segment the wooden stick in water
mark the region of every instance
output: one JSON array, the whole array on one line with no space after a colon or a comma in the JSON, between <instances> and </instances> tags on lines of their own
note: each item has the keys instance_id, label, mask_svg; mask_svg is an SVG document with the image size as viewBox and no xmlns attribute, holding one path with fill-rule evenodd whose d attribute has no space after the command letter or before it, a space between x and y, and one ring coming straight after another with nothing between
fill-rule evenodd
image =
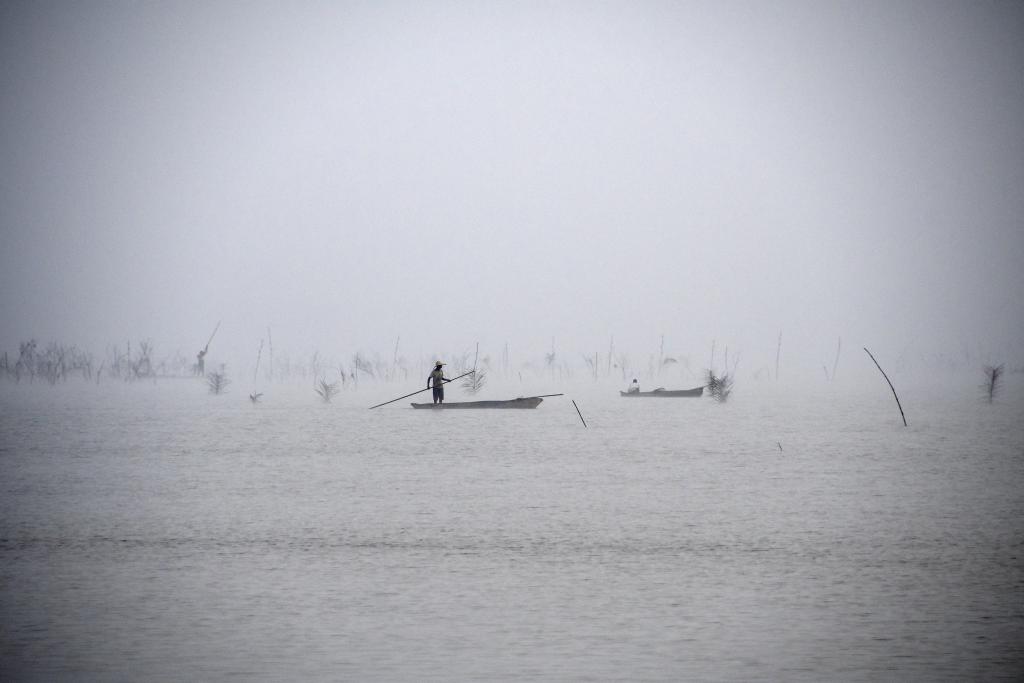
<instances>
[{"instance_id":1,"label":"wooden stick in water","mask_svg":"<svg viewBox=\"0 0 1024 683\"><path fill-rule=\"evenodd\" d=\"M587 428L587 425L575 401L576 400L572 400L573 404L576 409L579 416L585 428Z\"/></svg>"},{"instance_id":2,"label":"wooden stick in water","mask_svg":"<svg viewBox=\"0 0 1024 683\"><path fill-rule=\"evenodd\" d=\"M891 382L874 357L868 349L865 346L864 349L874 362L889 385L894 395L905 426L907 426L907 422L897 394Z\"/></svg>"}]
</instances>

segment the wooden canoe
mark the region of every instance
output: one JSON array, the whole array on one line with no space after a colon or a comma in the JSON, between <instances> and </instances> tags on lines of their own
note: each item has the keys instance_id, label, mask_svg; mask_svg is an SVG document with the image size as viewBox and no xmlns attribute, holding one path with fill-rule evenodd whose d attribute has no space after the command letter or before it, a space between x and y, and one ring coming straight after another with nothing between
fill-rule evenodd
<instances>
[{"instance_id":1,"label":"wooden canoe","mask_svg":"<svg viewBox=\"0 0 1024 683\"><path fill-rule=\"evenodd\" d=\"M411 403L412 407L418 409L535 409L544 399L540 397L527 397L508 400L475 401L467 402L446 402L438 404L430 403Z\"/></svg>"},{"instance_id":2,"label":"wooden canoe","mask_svg":"<svg viewBox=\"0 0 1024 683\"><path fill-rule=\"evenodd\" d=\"M702 396L704 386L691 389L681 390L672 390L658 389L648 392L634 392L620 391L620 396L625 397L698 397Z\"/></svg>"}]
</instances>

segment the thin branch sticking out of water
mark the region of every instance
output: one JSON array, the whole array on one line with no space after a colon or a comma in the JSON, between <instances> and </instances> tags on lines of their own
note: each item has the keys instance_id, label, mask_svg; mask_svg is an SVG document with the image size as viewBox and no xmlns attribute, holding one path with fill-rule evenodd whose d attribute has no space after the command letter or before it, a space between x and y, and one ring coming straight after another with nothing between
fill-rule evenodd
<instances>
[{"instance_id":1,"label":"thin branch sticking out of water","mask_svg":"<svg viewBox=\"0 0 1024 683\"><path fill-rule=\"evenodd\" d=\"M895 398L905 426L907 426L907 421L894 386L886 374L877 361L868 349L865 346L864 349L883 375L890 387Z\"/></svg>"},{"instance_id":2,"label":"thin branch sticking out of water","mask_svg":"<svg viewBox=\"0 0 1024 683\"><path fill-rule=\"evenodd\" d=\"M996 366L987 365L983 368L986 380L982 387L985 393L988 403L992 403L1001 390L1000 380L1004 371L1004 364Z\"/></svg>"}]
</instances>

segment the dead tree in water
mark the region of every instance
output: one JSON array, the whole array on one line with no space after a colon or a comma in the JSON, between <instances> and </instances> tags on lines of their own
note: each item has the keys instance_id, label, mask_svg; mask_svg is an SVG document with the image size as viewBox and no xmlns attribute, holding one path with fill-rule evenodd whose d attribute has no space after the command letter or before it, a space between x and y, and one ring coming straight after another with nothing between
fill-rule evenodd
<instances>
[{"instance_id":1,"label":"dead tree in water","mask_svg":"<svg viewBox=\"0 0 1024 683\"><path fill-rule=\"evenodd\" d=\"M153 376L153 366L151 358L152 352L152 344L148 341L141 341L139 344L139 350L135 359L129 359L130 379L138 379Z\"/></svg>"},{"instance_id":2,"label":"dead tree in water","mask_svg":"<svg viewBox=\"0 0 1024 683\"><path fill-rule=\"evenodd\" d=\"M479 344L477 341L474 359L473 368L462 381L461 386L469 393L473 395L477 394L483 387L486 381L486 370L477 370L477 366L479 351ZM464 368L459 366L458 370L461 372Z\"/></svg>"},{"instance_id":3,"label":"dead tree in water","mask_svg":"<svg viewBox=\"0 0 1024 683\"><path fill-rule=\"evenodd\" d=\"M987 398L988 403L992 403L995 397L1000 393L1001 387L1000 382L1004 369L1004 364L996 366L986 366L983 368L986 380L982 386Z\"/></svg>"},{"instance_id":4,"label":"dead tree in water","mask_svg":"<svg viewBox=\"0 0 1024 683\"><path fill-rule=\"evenodd\" d=\"M890 387L894 395L905 426L908 425L897 394L891 382L874 357L868 349L865 346L864 349L883 375Z\"/></svg>"}]
</instances>

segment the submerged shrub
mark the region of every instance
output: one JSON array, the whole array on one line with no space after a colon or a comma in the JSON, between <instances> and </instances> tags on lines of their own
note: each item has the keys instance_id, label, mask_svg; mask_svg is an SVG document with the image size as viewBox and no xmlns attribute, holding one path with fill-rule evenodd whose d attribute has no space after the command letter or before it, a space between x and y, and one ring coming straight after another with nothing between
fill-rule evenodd
<instances>
[{"instance_id":1,"label":"submerged shrub","mask_svg":"<svg viewBox=\"0 0 1024 683\"><path fill-rule=\"evenodd\" d=\"M331 400L339 391L338 382L332 383L328 383L324 378L320 378L314 388L315 391L325 403L329 403Z\"/></svg>"},{"instance_id":2,"label":"submerged shrub","mask_svg":"<svg viewBox=\"0 0 1024 683\"><path fill-rule=\"evenodd\" d=\"M210 393L217 395L222 394L230 383L230 381L223 370L210 373L206 376L206 380Z\"/></svg>"},{"instance_id":3,"label":"submerged shrub","mask_svg":"<svg viewBox=\"0 0 1024 683\"><path fill-rule=\"evenodd\" d=\"M732 390L733 380L730 374L725 372L720 375L716 375L713 370L706 370L706 387L710 396L718 402L725 402L728 398Z\"/></svg>"}]
</instances>

